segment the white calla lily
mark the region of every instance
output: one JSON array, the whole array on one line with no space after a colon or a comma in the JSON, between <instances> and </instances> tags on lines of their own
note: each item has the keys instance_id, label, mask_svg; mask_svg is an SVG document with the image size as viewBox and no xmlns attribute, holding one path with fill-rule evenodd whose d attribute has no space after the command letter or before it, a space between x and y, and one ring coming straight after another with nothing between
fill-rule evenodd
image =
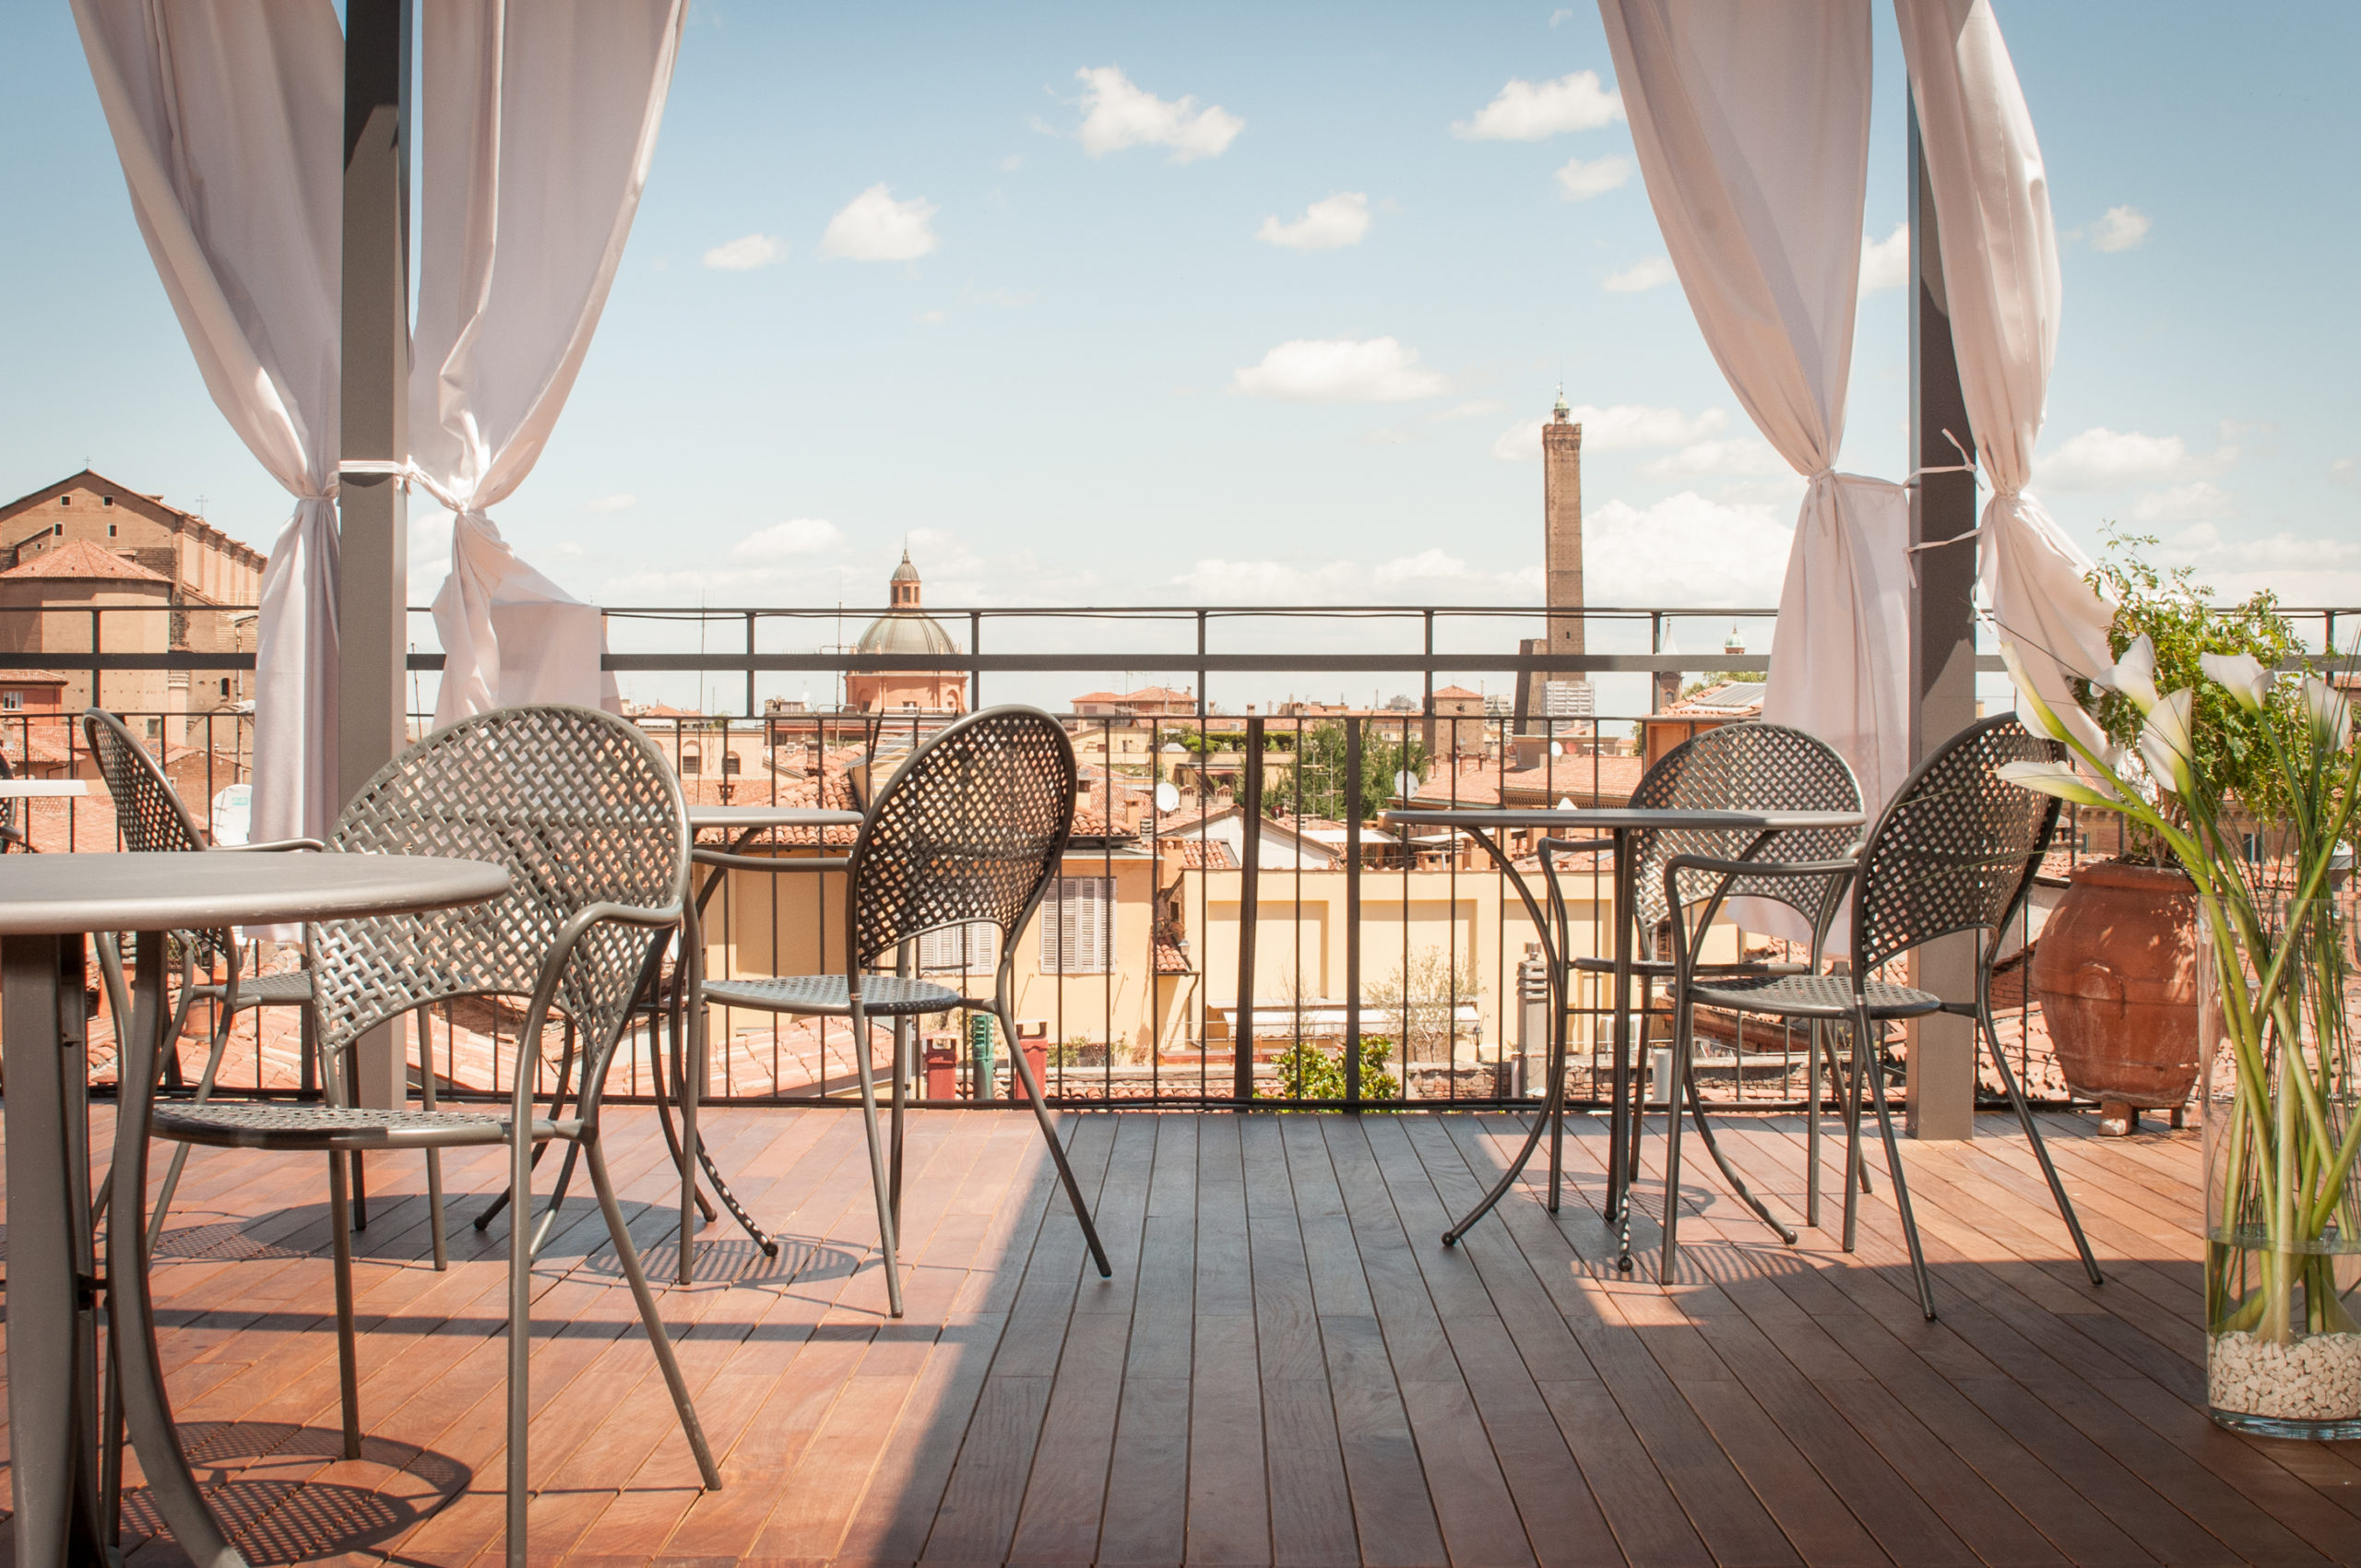
<instances>
[{"instance_id":1,"label":"white calla lily","mask_svg":"<svg viewBox=\"0 0 2361 1568\"><path fill-rule=\"evenodd\" d=\"M2160 786L2185 797L2190 792L2194 754L2190 723L2195 694L2193 688L2184 688L2158 700L2150 709L2138 742L2141 755Z\"/></svg>"},{"instance_id":2,"label":"white calla lily","mask_svg":"<svg viewBox=\"0 0 2361 1568\"><path fill-rule=\"evenodd\" d=\"M2132 641L2117 661L2105 683L2130 697L2144 714L2157 707L2160 698L2154 683L2155 657L2153 645L2150 636L2143 633Z\"/></svg>"},{"instance_id":3,"label":"white calla lily","mask_svg":"<svg viewBox=\"0 0 2361 1568\"><path fill-rule=\"evenodd\" d=\"M2316 676L2309 676L2304 682L2303 692L2306 713L2316 742L2329 752L2342 752L2350 742L2352 731L2350 706L2344 695Z\"/></svg>"},{"instance_id":4,"label":"white calla lily","mask_svg":"<svg viewBox=\"0 0 2361 1568\"><path fill-rule=\"evenodd\" d=\"M2206 675L2227 690L2238 706L2251 714L2261 711L2273 682L2273 675L2251 654L2228 655L2207 653L2200 657L2201 667Z\"/></svg>"},{"instance_id":5,"label":"white calla lily","mask_svg":"<svg viewBox=\"0 0 2361 1568\"><path fill-rule=\"evenodd\" d=\"M2019 698L2021 714L2029 709L2040 731L2051 738L2061 742L2069 739L2064 727L2038 693L2023 664L2012 641L2003 638L1999 643L1999 653Z\"/></svg>"},{"instance_id":6,"label":"white calla lily","mask_svg":"<svg viewBox=\"0 0 2361 1568\"><path fill-rule=\"evenodd\" d=\"M2120 807L2120 799L2106 787L2078 773L2067 764L2055 762L2019 761L2001 764L1996 770L1998 777L2010 783L2077 804L2106 808Z\"/></svg>"}]
</instances>

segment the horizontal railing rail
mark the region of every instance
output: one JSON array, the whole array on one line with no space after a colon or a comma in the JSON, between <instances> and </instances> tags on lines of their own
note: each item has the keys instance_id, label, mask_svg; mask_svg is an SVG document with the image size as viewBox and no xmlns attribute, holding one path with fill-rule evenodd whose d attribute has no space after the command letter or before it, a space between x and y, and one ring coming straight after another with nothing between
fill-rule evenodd
<instances>
[{"instance_id":1,"label":"horizontal railing rail","mask_svg":"<svg viewBox=\"0 0 2361 1568\"><path fill-rule=\"evenodd\" d=\"M1762 622L1772 611L1606 608L1579 612L1589 644L1634 636L1656 651L1531 652L1507 627L1542 634L1574 612L1478 607L1302 607L928 610L938 622L967 631L967 649L927 656L761 647L764 636L886 612L610 610L610 636L733 633L730 650L622 648L604 661L620 674L746 677L743 712L639 715L700 800L847 803L864 787L863 766L905 748L949 716L758 703L758 673L956 671L977 698L991 675L1071 675L1077 687L1125 671L1198 672L1174 712L1065 714L1084 766L1084 831L1021 957L1020 1002L1055 1101L1065 1104L1516 1107L1539 1098L1545 1009L1526 998L1524 907L1486 855L1459 835L1412 843L1379 822L1410 771L1424 804L1619 799L1645 766L1644 728L1719 722L1661 713L1683 676L1764 671L1769 653L1662 650L1673 624ZM731 873L707 924L714 973L793 972L836 962L827 903L836 875ZM707 1091L725 1104L842 1099L855 1075L845 1026L806 1031L752 1016L723 1019ZM250 779L252 712L227 706L118 710L164 757L200 820L226 786ZM1804 1037L1769 1020L1710 1019L1701 1087L1719 1106L1794 1109L1802 1091ZM0 670L88 671L96 691L140 671L251 671L252 648L109 648L101 618L158 611L109 608L89 619L91 648L0 649ZM493 1009L444 1008L417 1066L458 1097L497 1096L516 1064L515 1018ZM1392 673L1419 683L1401 707L1349 709L1256 700L1241 714L1215 708L1204 675ZM1006 1097L1008 1041L979 1056L968 1036L931 1026L918 1031L909 1065L924 1100ZM96 778L72 713L0 710L0 747L17 766ZM255 1093L313 1092L284 1024L263 1010L242 1021L236 1072ZM1579 987L1569 1006L1571 1098L1584 1107L1604 1099L1612 1014L1604 996ZM1181 624L1191 647L985 647L985 640L1019 642L1023 623ZM92 797L18 802L38 849L113 847L112 811L95 783ZM2018 1072L2052 1104L2065 1096L2018 962L2002 1029ZM1642 702L1582 717L1546 714L1541 680L1591 674L1646 677ZM1464 673L1526 677L1527 704L1438 705L1437 686ZM1409 630L1417 647L1357 650L1315 646L1321 630L1378 622ZM2058 870L2108 849L2113 819L2067 819ZM645 1099L655 1087L649 1045L621 1056L614 1093ZM2294 611L2322 647L2361 611ZM1217 631L1286 633L1273 647L1216 647ZM1581 876L1580 902L1597 907L1608 888L1605 866ZM1474 629L1509 647L1439 647ZM1644 1079L1658 1048L1651 1023L1639 1049ZM411 668L431 672L443 656L420 650ZM803 848L782 840L765 851L792 859Z\"/></svg>"}]
</instances>

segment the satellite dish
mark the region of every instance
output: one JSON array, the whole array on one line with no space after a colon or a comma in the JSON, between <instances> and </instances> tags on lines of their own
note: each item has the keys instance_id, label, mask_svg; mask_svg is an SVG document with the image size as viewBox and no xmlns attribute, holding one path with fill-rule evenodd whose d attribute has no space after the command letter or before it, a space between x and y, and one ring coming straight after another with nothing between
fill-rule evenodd
<instances>
[{"instance_id":1,"label":"satellite dish","mask_svg":"<svg viewBox=\"0 0 2361 1568\"><path fill-rule=\"evenodd\" d=\"M1556 809L1562 811L1571 811L1576 809L1574 803L1570 797L1561 796L1556 804Z\"/></svg>"},{"instance_id":2,"label":"satellite dish","mask_svg":"<svg viewBox=\"0 0 2361 1568\"><path fill-rule=\"evenodd\" d=\"M1180 801L1180 791L1170 781L1160 781L1156 787L1154 792L1155 804L1159 813L1169 814L1177 810Z\"/></svg>"},{"instance_id":3,"label":"satellite dish","mask_svg":"<svg viewBox=\"0 0 2361 1568\"><path fill-rule=\"evenodd\" d=\"M1553 757L1559 757L1565 754L1563 745L1560 742L1552 740L1548 744L1548 754Z\"/></svg>"},{"instance_id":4,"label":"satellite dish","mask_svg":"<svg viewBox=\"0 0 2361 1568\"><path fill-rule=\"evenodd\" d=\"M1406 769L1399 774L1395 781L1395 791L1398 798L1412 798L1417 794L1420 782L1418 776L1413 771Z\"/></svg>"},{"instance_id":5,"label":"satellite dish","mask_svg":"<svg viewBox=\"0 0 2361 1568\"><path fill-rule=\"evenodd\" d=\"M220 846L244 845L249 842L251 827L252 789L251 784L238 783L225 787L213 797L210 809L211 837L215 844Z\"/></svg>"}]
</instances>

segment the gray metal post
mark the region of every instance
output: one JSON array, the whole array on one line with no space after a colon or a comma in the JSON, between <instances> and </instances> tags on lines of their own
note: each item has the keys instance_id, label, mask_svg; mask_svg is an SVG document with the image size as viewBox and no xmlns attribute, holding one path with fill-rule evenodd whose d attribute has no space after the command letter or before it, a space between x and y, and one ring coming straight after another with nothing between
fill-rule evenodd
<instances>
[{"instance_id":1,"label":"gray metal post","mask_svg":"<svg viewBox=\"0 0 2361 1568\"><path fill-rule=\"evenodd\" d=\"M1911 447L1914 468L1948 468L1964 462L1952 439L1973 450L1941 272L1940 237L1914 105L1908 125L1910 226L1915 297L1911 319ZM1918 590L1911 636L1912 757L1920 761L1975 719L1974 600L1977 546L1966 541L1915 553ZM1973 1137L1975 1081L1974 1020L1939 1016L1919 1021L1911 1029L1906 1104L1908 1132L1919 1138L1960 1139ZM1972 472L1925 473L1912 491L1912 542L1918 545L1960 538L1975 529L1976 491ZM1975 997L1975 938L1964 932L1920 947L1912 959L1912 983L1959 1002Z\"/></svg>"},{"instance_id":2,"label":"gray metal post","mask_svg":"<svg viewBox=\"0 0 2361 1568\"><path fill-rule=\"evenodd\" d=\"M1346 861L1345 1059L1346 1099L1356 1108L1362 1098L1361 1000L1362 837L1364 746L1363 719L1347 715L1345 719L1345 808L1347 837Z\"/></svg>"},{"instance_id":3,"label":"gray metal post","mask_svg":"<svg viewBox=\"0 0 2361 1568\"><path fill-rule=\"evenodd\" d=\"M1263 753L1264 719L1258 715L1246 719L1243 737L1240 890L1239 947L1233 1078L1233 1098L1241 1102L1253 1099L1254 1078L1253 1040L1259 901L1260 838L1264 786Z\"/></svg>"},{"instance_id":4,"label":"gray metal post","mask_svg":"<svg viewBox=\"0 0 2361 1568\"><path fill-rule=\"evenodd\" d=\"M341 457L349 460L408 458L407 394L409 362L409 211L412 0L349 0L346 15L346 96L342 230ZM339 672L337 758L339 797L349 797L404 744L408 550L405 492L391 477L347 475L339 482ZM408 1094L394 1028L366 1036L353 1057L358 1103L379 1108L397 1106Z\"/></svg>"}]
</instances>

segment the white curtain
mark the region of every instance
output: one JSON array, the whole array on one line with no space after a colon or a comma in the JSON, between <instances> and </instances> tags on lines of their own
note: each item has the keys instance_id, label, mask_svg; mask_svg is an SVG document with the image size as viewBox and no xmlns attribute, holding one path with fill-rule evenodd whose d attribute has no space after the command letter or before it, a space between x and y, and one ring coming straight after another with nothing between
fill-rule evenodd
<instances>
[{"instance_id":1,"label":"white curtain","mask_svg":"<svg viewBox=\"0 0 2361 1568\"><path fill-rule=\"evenodd\" d=\"M613 683L600 673L601 617L516 556L487 514L530 473L578 374L615 274L647 173L684 16L684 0L611 0L595 6L509 4L507 0L427 0L423 18L421 263L411 387L410 436L414 481L455 514L451 571L433 607L446 659L435 717L438 725L492 707L537 700L612 705Z\"/></svg>"},{"instance_id":2,"label":"white curtain","mask_svg":"<svg viewBox=\"0 0 2361 1568\"><path fill-rule=\"evenodd\" d=\"M331 0L216 0L205 6L162 6L148 0L73 0L74 14L143 235L208 387L221 412L263 466L298 502L271 552L262 585L256 676L253 835L257 839L321 835L337 812L332 766L337 665L337 536L334 506L339 430L339 324L343 43Z\"/></svg>"},{"instance_id":3,"label":"white curtain","mask_svg":"<svg viewBox=\"0 0 2361 1568\"><path fill-rule=\"evenodd\" d=\"M2042 696L2096 748L2101 738L2073 697L2071 678L2103 673L2113 662L2106 640L2114 606L2083 580L2092 563L2026 491L2043 419L2063 295L2058 254L2044 166L2026 103L1987 0L1894 0L1937 215L1943 278L1960 375L1979 461L1994 491L1979 526L1982 590L1999 634L2015 645Z\"/></svg>"},{"instance_id":4,"label":"white curtain","mask_svg":"<svg viewBox=\"0 0 2361 1568\"><path fill-rule=\"evenodd\" d=\"M1872 53L1869 0L1825 0L1813 6L1764 6L1757 0L1599 0L1648 196L1702 332L1735 394L1765 438L1808 481L1786 573L1764 717L1821 735L1851 763L1872 813L1909 772L1907 501L1903 486L1832 469L1842 441L1856 310L1870 114ZM1787 911L1751 901L1733 911L1742 924L1799 938L1809 934Z\"/></svg>"}]
</instances>

